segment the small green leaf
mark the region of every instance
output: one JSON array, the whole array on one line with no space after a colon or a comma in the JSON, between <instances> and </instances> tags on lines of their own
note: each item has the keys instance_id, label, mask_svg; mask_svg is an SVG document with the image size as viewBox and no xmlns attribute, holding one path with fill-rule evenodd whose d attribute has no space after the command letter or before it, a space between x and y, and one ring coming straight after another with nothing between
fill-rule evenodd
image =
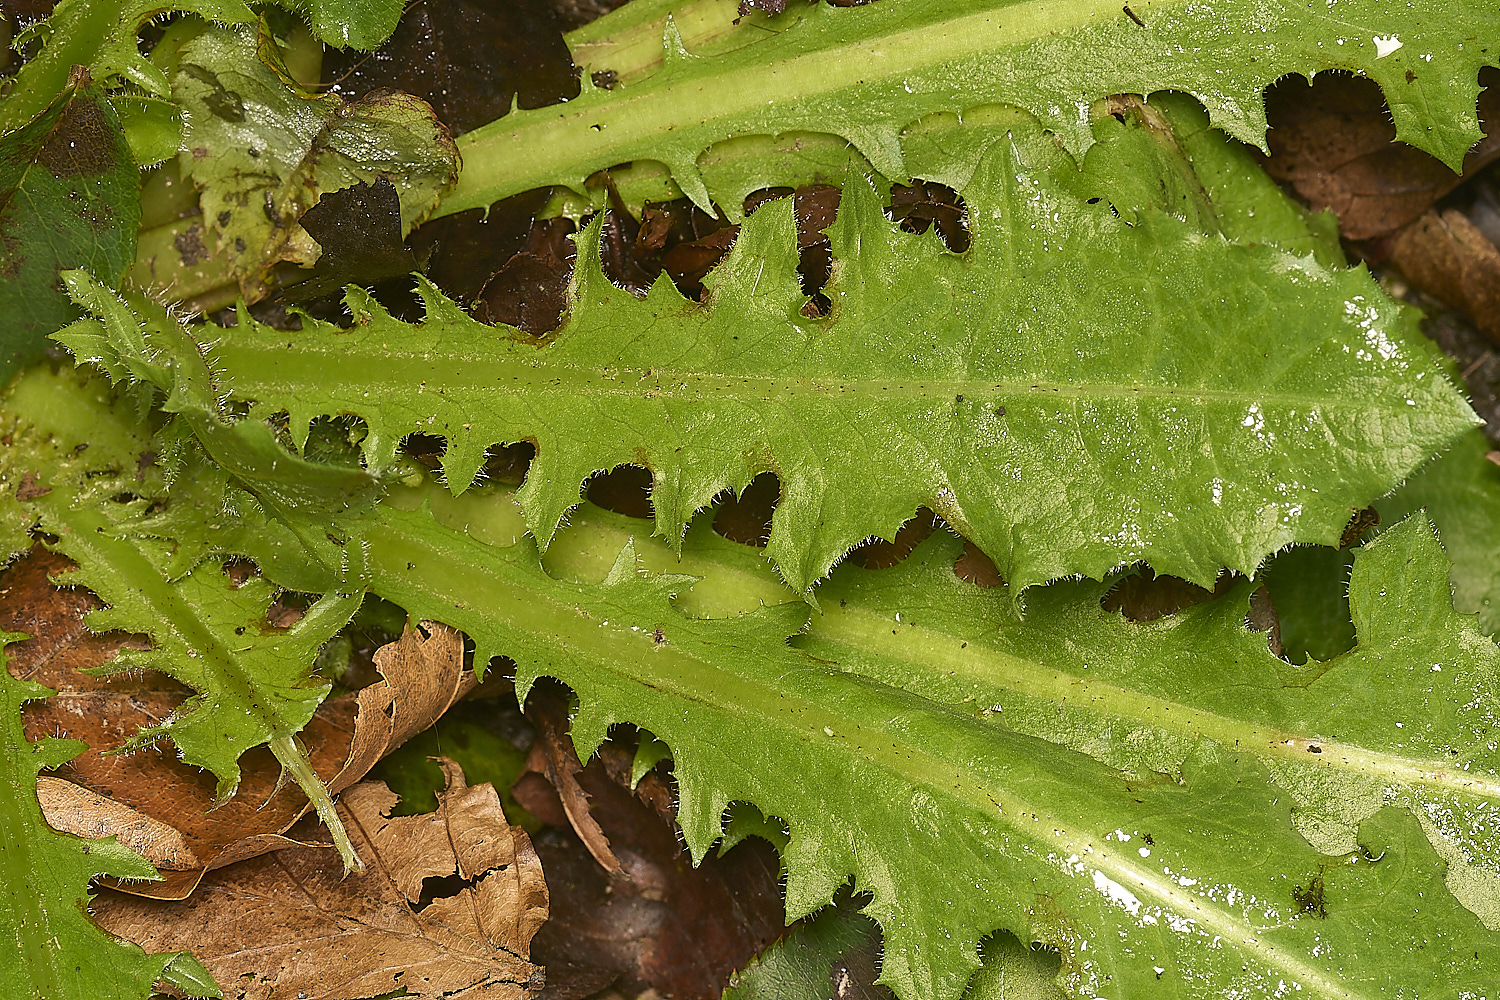
<instances>
[{"instance_id":1,"label":"small green leaf","mask_svg":"<svg viewBox=\"0 0 1500 1000\"><path fill-rule=\"evenodd\" d=\"M21 720L22 704L56 693L35 683L14 679L6 668L4 646L28 637L0 631L0 899L0 936L7 944L0 952L0 977L12 995L61 1000L147 1000L155 980L165 979L193 997L223 997L209 972L185 952L150 954L101 930L87 918L90 881L101 874L126 879L154 880L160 876L147 862L112 839L86 840L53 831L45 822L35 792L38 772L59 766L87 749L79 741L48 738L34 743L26 741Z\"/></svg>"},{"instance_id":2,"label":"small green leaf","mask_svg":"<svg viewBox=\"0 0 1500 1000\"><path fill-rule=\"evenodd\" d=\"M1467 614L1478 613L1481 630L1490 635L1500 634L1500 467L1485 457L1494 447L1480 428L1466 434L1451 450L1422 467L1395 493L1375 505L1388 524L1423 508L1436 525L1445 550L1453 565L1450 575L1455 610Z\"/></svg>"},{"instance_id":3,"label":"small green leaf","mask_svg":"<svg viewBox=\"0 0 1500 1000\"><path fill-rule=\"evenodd\" d=\"M140 219L138 172L115 112L99 87L78 76L37 118L0 138L0 311L7 319L0 333L0 384L20 366L40 356L49 335L78 315L59 281L60 270L85 267L114 287L134 259L137 227Z\"/></svg>"},{"instance_id":4,"label":"small green leaf","mask_svg":"<svg viewBox=\"0 0 1500 1000\"><path fill-rule=\"evenodd\" d=\"M158 97L141 95L115 95L110 98L110 103L120 117L122 128L136 163L143 168L157 165L177 155L183 139L184 125L182 110L173 102Z\"/></svg>"},{"instance_id":5,"label":"small green leaf","mask_svg":"<svg viewBox=\"0 0 1500 1000\"><path fill-rule=\"evenodd\" d=\"M318 39L325 44L338 48L352 48L369 51L375 48L387 39L395 29L404 8L403 0L278 0L282 5L306 14Z\"/></svg>"},{"instance_id":6,"label":"small green leaf","mask_svg":"<svg viewBox=\"0 0 1500 1000\"><path fill-rule=\"evenodd\" d=\"M331 592L311 605L299 622L285 630L269 626L265 613L280 589L258 576L236 588L215 562L204 562L176 580L166 574L175 544L122 528L138 518L163 485L159 469L147 474L144 451L156 444L124 406L114 403L97 383L76 388L39 376L23 380L7 404L16 407L41 394L63 403L55 411L29 406L21 441L0 452L0 474L13 481L35 462L43 489L24 501L42 530L57 536L56 548L80 564L67 582L90 587L109 607L91 613L86 622L96 632L119 628L151 637L152 649L125 651L100 671L160 670L197 691L174 715L139 733L127 746L133 749L168 737L186 761L216 775L220 799L233 795L239 781L239 756L265 743L315 805L349 864L355 862L326 788L310 768L296 737L330 688L308 674L321 647L346 624L360 605L363 592ZM112 443L100 430L111 425L134 429ZM220 506L214 517L235 516Z\"/></svg>"}]
</instances>

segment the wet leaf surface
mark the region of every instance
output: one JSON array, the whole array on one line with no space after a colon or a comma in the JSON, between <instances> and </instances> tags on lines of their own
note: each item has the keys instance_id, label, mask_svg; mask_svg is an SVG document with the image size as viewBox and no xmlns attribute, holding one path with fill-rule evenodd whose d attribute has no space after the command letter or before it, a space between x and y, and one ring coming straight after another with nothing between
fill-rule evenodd
<instances>
[{"instance_id":1,"label":"wet leaf surface","mask_svg":"<svg viewBox=\"0 0 1500 1000\"><path fill-rule=\"evenodd\" d=\"M347 790L339 809L369 867L346 878L334 852L313 847L292 847L213 873L186 902L164 902L106 893L93 907L100 925L127 939L153 943L174 941L198 955L232 996L246 1000L293 996L330 1000L371 996L404 988L409 996L512 1000L537 996L546 974L529 959L533 938L548 916L548 892L540 861L525 831L508 825L492 785L466 786L461 769L446 763L448 783L437 812L415 817L391 817L397 796L380 783L366 782ZM316 833L299 825L296 833Z\"/></svg>"}]
</instances>

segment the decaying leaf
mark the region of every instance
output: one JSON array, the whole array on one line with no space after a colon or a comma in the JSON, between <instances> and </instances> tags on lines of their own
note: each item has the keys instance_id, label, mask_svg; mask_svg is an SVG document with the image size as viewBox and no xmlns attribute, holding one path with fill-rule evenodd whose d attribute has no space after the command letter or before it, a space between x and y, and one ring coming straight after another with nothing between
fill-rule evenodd
<instances>
[{"instance_id":1,"label":"decaying leaf","mask_svg":"<svg viewBox=\"0 0 1500 1000\"><path fill-rule=\"evenodd\" d=\"M1496 340L1500 340L1500 251L1464 213L1452 208L1441 211L1430 210L1394 234L1387 243L1389 259L1412 284L1462 312L1480 329Z\"/></svg>"},{"instance_id":2,"label":"decaying leaf","mask_svg":"<svg viewBox=\"0 0 1500 1000\"><path fill-rule=\"evenodd\" d=\"M531 940L548 915L548 892L541 865L525 831L507 824L493 786L466 786L461 770L446 762L447 785L435 814L390 818L397 797L382 784L370 781L347 790L338 809L367 863L366 871L346 877L333 852L313 847L291 847L211 874L188 901L173 903L112 894L101 896L94 909L99 923L116 934L157 947L169 940L197 955L237 1000L297 997L331 1000L373 996L404 988L409 996L474 1000L519 1000L536 996L545 980L543 970L529 960Z\"/></svg>"},{"instance_id":3,"label":"decaying leaf","mask_svg":"<svg viewBox=\"0 0 1500 1000\"><path fill-rule=\"evenodd\" d=\"M631 997L648 987L664 997L717 998L731 975L780 934L786 921L778 883L781 868L770 844L755 838L693 864L671 820L670 792L651 776L633 794L629 788L630 752L618 744L606 742L574 779L589 797L589 810L622 866L618 874L607 873L575 831L554 794L550 806L539 801L553 791L537 774L525 794L519 782L514 791L554 827L535 834L535 843L547 871L554 915L537 935L533 956L548 967L549 997L587 997L612 980ZM555 686L539 685L527 706L550 688L553 700L562 701Z\"/></svg>"},{"instance_id":4,"label":"decaying leaf","mask_svg":"<svg viewBox=\"0 0 1500 1000\"><path fill-rule=\"evenodd\" d=\"M329 785L335 793L362 779L382 757L434 723L453 703L473 689L477 683L473 671L463 667L463 635L444 625L426 621L413 628L409 623L399 640L378 649L373 660L383 679L357 692L358 717L348 760Z\"/></svg>"},{"instance_id":5,"label":"decaying leaf","mask_svg":"<svg viewBox=\"0 0 1500 1000\"><path fill-rule=\"evenodd\" d=\"M567 822L578 835L596 862L612 876L627 877L619 859L611 849L609 840L590 811L588 796L579 783L578 776L583 767L567 734L568 713L566 700L550 689L538 689L528 701L528 717L537 725L538 733L522 782L542 777L555 793ZM530 808L536 796L523 793L524 784L514 789L518 799Z\"/></svg>"},{"instance_id":6,"label":"decaying leaf","mask_svg":"<svg viewBox=\"0 0 1500 1000\"><path fill-rule=\"evenodd\" d=\"M1479 79L1491 85L1480 95L1478 116L1486 135L1465 154L1461 173L1416 147L1394 142L1398 134L1378 83L1366 77L1333 73L1319 75L1311 84L1297 78L1286 79L1267 93L1267 112L1277 124L1267 135L1272 156L1264 164L1271 175L1290 184L1314 210L1330 209L1339 216L1341 230L1347 239L1361 240L1390 234L1422 216L1437 200L1500 156L1500 85L1500 75L1485 69ZM1414 67L1407 85L1424 70Z\"/></svg>"},{"instance_id":7,"label":"decaying leaf","mask_svg":"<svg viewBox=\"0 0 1500 1000\"><path fill-rule=\"evenodd\" d=\"M184 177L202 185L203 227L210 252L223 258L248 298L264 295L264 269L283 259L311 265L317 257L317 245L297 223L304 212L317 202L319 194L387 178L398 190L402 235L425 216L458 173L458 156L448 132L425 102L405 94L382 90L349 104L334 94L308 97L292 89L258 57L258 37L252 29L210 28L183 47L181 71L174 83L174 95L189 110L189 126L180 162ZM177 275L175 262L157 259L150 267L150 281L164 285Z\"/></svg>"},{"instance_id":8,"label":"decaying leaf","mask_svg":"<svg viewBox=\"0 0 1500 1000\"><path fill-rule=\"evenodd\" d=\"M114 287L134 259L140 213L138 172L114 110L86 72L74 75L66 89L35 119L0 137L0 313L6 317L0 332L0 384L21 365L40 356L49 335L78 314L59 279L60 270L83 266Z\"/></svg>"}]
</instances>

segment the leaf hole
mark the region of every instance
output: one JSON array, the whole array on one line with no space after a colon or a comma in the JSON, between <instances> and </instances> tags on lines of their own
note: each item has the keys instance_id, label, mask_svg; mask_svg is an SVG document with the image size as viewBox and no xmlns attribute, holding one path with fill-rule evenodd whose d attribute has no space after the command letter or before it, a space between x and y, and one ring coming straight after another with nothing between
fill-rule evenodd
<instances>
[{"instance_id":1,"label":"leaf hole","mask_svg":"<svg viewBox=\"0 0 1500 1000\"><path fill-rule=\"evenodd\" d=\"M867 540L854 548L846 557L847 561L871 570L889 568L905 560L917 546L927 539L942 523L935 513L926 507L920 507L912 518L905 522L890 540L877 537Z\"/></svg>"},{"instance_id":2,"label":"leaf hole","mask_svg":"<svg viewBox=\"0 0 1500 1000\"><path fill-rule=\"evenodd\" d=\"M415 433L404 436L399 447L399 451L431 471L438 471L441 467L447 444L446 440L438 436Z\"/></svg>"},{"instance_id":3,"label":"leaf hole","mask_svg":"<svg viewBox=\"0 0 1500 1000\"><path fill-rule=\"evenodd\" d=\"M1105 611L1121 614L1128 621L1140 623L1155 621L1205 602L1226 591L1234 584L1236 577L1226 573L1219 576L1212 591L1182 579L1167 575L1157 576L1149 566L1142 565L1135 573L1126 576L1113 585L1101 599L1100 604Z\"/></svg>"},{"instance_id":4,"label":"leaf hole","mask_svg":"<svg viewBox=\"0 0 1500 1000\"><path fill-rule=\"evenodd\" d=\"M486 450L484 463L481 470L480 476L484 481L516 486L523 482L537 453L536 444L530 440L515 443L492 446Z\"/></svg>"},{"instance_id":5,"label":"leaf hole","mask_svg":"<svg viewBox=\"0 0 1500 1000\"><path fill-rule=\"evenodd\" d=\"M803 308L803 314L811 318L819 318L829 315L831 304L823 292L831 273L832 259L831 246L825 231L835 222L842 192L838 187L824 184L812 184L796 188L780 187L762 189L747 196L743 204L747 216L767 202L788 196L792 197L799 256L798 274L802 290L812 300Z\"/></svg>"},{"instance_id":6,"label":"leaf hole","mask_svg":"<svg viewBox=\"0 0 1500 1000\"><path fill-rule=\"evenodd\" d=\"M414 911L421 913L436 900L456 897L466 889L472 888L475 883L455 873L443 876L429 876L423 879L421 892L419 898L413 905Z\"/></svg>"},{"instance_id":7,"label":"leaf hole","mask_svg":"<svg viewBox=\"0 0 1500 1000\"><path fill-rule=\"evenodd\" d=\"M628 210L607 172L602 176L611 202L604 219L600 247L602 269L614 284L642 296L663 272L667 274L685 297L700 302L704 296L703 278L728 254L738 236L739 226L730 224L722 211L706 212L684 197L669 201L644 203L639 220Z\"/></svg>"},{"instance_id":8,"label":"leaf hole","mask_svg":"<svg viewBox=\"0 0 1500 1000\"><path fill-rule=\"evenodd\" d=\"M226 561L222 567L222 571L229 581L232 588L238 589L246 584L250 578L261 575L259 569L255 562L247 558L237 557Z\"/></svg>"},{"instance_id":9,"label":"leaf hole","mask_svg":"<svg viewBox=\"0 0 1500 1000\"><path fill-rule=\"evenodd\" d=\"M781 496L781 483L774 472L761 472L737 495L728 490L717 499L718 506L713 519L713 530L723 537L739 543L763 548L768 544L772 528L772 519Z\"/></svg>"},{"instance_id":10,"label":"leaf hole","mask_svg":"<svg viewBox=\"0 0 1500 1000\"><path fill-rule=\"evenodd\" d=\"M954 563L953 572L959 579L983 588L993 588L1002 586L1005 582L994 562L973 543L965 540L963 552Z\"/></svg>"},{"instance_id":11,"label":"leaf hole","mask_svg":"<svg viewBox=\"0 0 1500 1000\"><path fill-rule=\"evenodd\" d=\"M903 230L910 233L921 234L934 227L946 248L952 253L965 253L971 244L966 203L954 189L938 182L917 180L911 185L892 185L891 202L887 209L888 217L899 223Z\"/></svg>"},{"instance_id":12,"label":"leaf hole","mask_svg":"<svg viewBox=\"0 0 1500 1000\"><path fill-rule=\"evenodd\" d=\"M604 509L630 517L650 518L654 516L654 508L651 502L652 478L650 470L639 465L624 464L606 472L597 473L585 483L583 495L588 501Z\"/></svg>"}]
</instances>

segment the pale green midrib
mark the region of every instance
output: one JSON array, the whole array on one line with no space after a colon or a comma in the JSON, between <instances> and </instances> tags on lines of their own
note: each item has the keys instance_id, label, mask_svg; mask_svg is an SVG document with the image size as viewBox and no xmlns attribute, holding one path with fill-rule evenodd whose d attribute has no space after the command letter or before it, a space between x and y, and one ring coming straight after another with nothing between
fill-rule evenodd
<instances>
[{"instance_id":1,"label":"pale green midrib","mask_svg":"<svg viewBox=\"0 0 1500 1000\"><path fill-rule=\"evenodd\" d=\"M1500 800L1500 778L1453 769L1444 761L1415 759L1365 749L1356 745L1239 720L1114 685L1003 652L985 643L902 622L892 632L892 618L853 606L828 608L814 621L813 632L825 641L840 643L864 653L922 663L928 670L1003 688L1048 703L1066 705L1104 717L1128 719L1190 737L1205 738L1304 766L1338 770L1341 766L1358 774Z\"/></svg>"},{"instance_id":2,"label":"pale green midrib","mask_svg":"<svg viewBox=\"0 0 1500 1000\"><path fill-rule=\"evenodd\" d=\"M932 23L917 28L800 53L781 61L747 68L729 59L721 72L653 85L654 76L637 84L638 97L628 87L602 103L534 114L518 127L507 118L464 135L458 142L465 167L454 190L436 207L434 217L490 204L499 197L560 181L572 181L603 166L651 154L638 146L653 136L663 145L680 124L690 134L709 122L747 116L778 103L802 103L811 111L825 105L826 95L850 87L898 86L901 80L1037 38L1073 30L1098 17L1124 18L1115 0L1036 0ZM963 111L970 102L950 108L936 101L930 110ZM517 162L526 164L524 172L510 174ZM889 124L892 132L907 122ZM899 63L886 52L900 53ZM985 103L980 94L972 102Z\"/></svg>"},{"instance_id":3,"label":"pale green midrib","mask_svg":"<svg viewBox=\"0 0 1500 1000\"><path fill-rule=\"evenodd\" d=\"M779 378L749 374L739 375L601 366L596 368L546 361L462 358L440 363L430 354L383 353L370 365L350 366L350 353L333 350L297 353L222 344L214 353L222 369L236 373L230 388L235 396L284 408L290 399L414 398L429 394L439 400L448 394L517 392L540 393L668 399L759 400L805 396L891 396L938 399L981 394L1010 400L1016 396L1173 399L1191 402L1261 403L1288 407L1369 410L1370 396L1355 396L1351 386L1331 386L1300 393L1262 391L1253 386L1237 389L1166 385L978 379ZM356 375L357 371L405 365L396 376ZM337 371L338 394L328 390L330 371Z\"/></svg>"},{"instance_id":4,"label":"pale green midrib","mask_svg":"<svg viewBox=\"0 0 1500 1000\"><path fill-rule=\"evenodd\" d=\"M606 628L562 601L507 581L501 585L514 590L509 609L487 604L486 620L498 634L508 630L530 635L533 642L582 649L592 656L594 669L606 669L625 682L658 690L726 714L755 720L765 731L777 726L800 731L807 743L817 743L832 728L836 739L846 739L850 720L780 688L772 691L770 710L756 707L766 700L766 687L684 651L685 642L657 647L649 629L633 632L627 623ZM1328 996L1354 996L1308 964L1257 937L1254 930L1213 904L1213 900L1182 891L1137 863L1116 854L1093 837L1015 795L974 781L956 764L931 755L927 747L901 741L898 734L877 730L878 738L853 744L849 750L918 786L948 797L957 797L977 813L992 812L997 822L1019 839L1039 844L1042 852L1033 856L1066 877L1078 877L1062 859L1077 854L1110 878L1209 928L1267 963ZM422 579L424 597L447 606L469 603L477 587L464 585L465 577L493 581L483 567L463 558L458 547L436 547L401 526L399 518L386 518L367 535L375 578L370 589L400 603L419 587L407 556L419 550L443 569L442 579ZM657 669L647 678L626 669L626 664L655 664L681 661L677 671ZM620 652L622 645L645 649L644 655ZM905 751L885 748L894 738Z\"/></svg>"}]
</instances>

